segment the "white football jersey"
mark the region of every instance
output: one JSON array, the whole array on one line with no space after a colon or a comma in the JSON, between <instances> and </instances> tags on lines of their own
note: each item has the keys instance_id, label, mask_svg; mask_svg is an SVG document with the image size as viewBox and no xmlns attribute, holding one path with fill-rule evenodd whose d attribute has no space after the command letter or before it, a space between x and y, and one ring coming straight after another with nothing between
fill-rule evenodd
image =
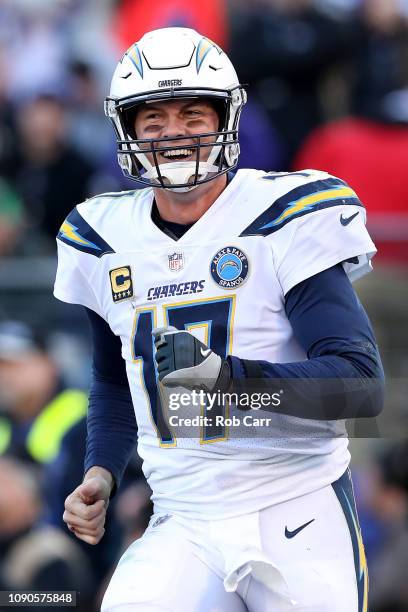
<instances>
[{"instance_id":1,"label":"white football jersey","mask_svg":"<svg viewBox=\"0 0 408 612\"><path fill-rule=\"evenodd\" d=\"M103 195L87 200L72 211L58 233L59 262L54 295L65 302L81 304L97 312L121 340L138 427L138 448L157 512L178 512L200 518L220 519L256 510L316 490L338 479L350 463L344 421L316 421L267 412L250 413L269 417L267 435L253 423L245 436L235 435L232 426L200 422L188 437L178 437L162 414L153 357L152 328L170 325L190 331L223 357L229 354L243 358L281 363L308 359L296 340L285 313L284 296L299 282L341 262L352 280L368 272L375 247L365 228L365 209L352 189L342 181L323 172L268 173L252 170L240 170L208 211L177 241L160 230L150 218L154 196L151 189ZM196 407L196 414L201 415L204 407Z\"/></svg>"}]
</instances>

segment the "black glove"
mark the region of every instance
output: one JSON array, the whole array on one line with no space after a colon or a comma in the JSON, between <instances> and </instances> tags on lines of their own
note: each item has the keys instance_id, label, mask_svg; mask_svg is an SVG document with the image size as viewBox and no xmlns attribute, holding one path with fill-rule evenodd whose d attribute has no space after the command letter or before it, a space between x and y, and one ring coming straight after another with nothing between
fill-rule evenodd
<instances>
[{"instance_id":1,"label":"black glove","mask_svg":"<svg viewBox=\"0 0 408 612\"><path fill-rule=\"evenodd\" d=\"M173 387L180 386L189 389L203 389L209 392L216 391L225 391L229 388L231 380L230 366L227 360L223 359L188 331L182 331L171 326L153 329L153 333L156 350L155 356L160 382L167 387Z\"/></svg>"}]
</instances>

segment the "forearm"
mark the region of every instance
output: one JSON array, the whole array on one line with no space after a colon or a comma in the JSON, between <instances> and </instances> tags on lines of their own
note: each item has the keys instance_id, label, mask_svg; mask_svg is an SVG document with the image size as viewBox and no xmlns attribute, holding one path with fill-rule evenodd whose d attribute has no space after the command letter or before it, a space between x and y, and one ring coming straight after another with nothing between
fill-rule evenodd
<instances>
[{"instance_id":1,"label":"forearm","mask_svg":"<svg viewBox=\"0 0 408 612\"><path fill-rule=\"evenodd\" d=\"M328 419L368 417L376 416L382 410L384 391L384 375L380 358L369 320L350 284L340 264L304 281L290 291L286 297L285 308L296 339L307 355L307 360L289 363L274 363L241 359L229 357L235 389L256 388L271 392L286 389L285 399L273 410L298 417Z\"/></svg>"},{"instance_id":2,"label":"forearm","mask_svg":"<svg viewBox=\"0 0 408 612\"><path fill-rule=\"evenodd\" d=\"M93 343L93 377L90 391L87 424L87 439L85 463L86 478L91 470L101 469L103 474L107 471L113 479L112 491L114 492L120 483L127 464L135 448L137 437L137 429L134 410L126 373L126 367L121 355L121 342L112 332L106 322L93 312L86 309L90 325Z\"/></svg>"},{"instance_id":3,"label":"forearm","mask_svg":"<svg viewBox=\"0 0 408 612\"><path fill-rule=\"evenodd\" d=\"M375 417L379 414L383 406L384 390L384 378L380 362L373 366L369 377L364 366L365 374L355 363L355 357L332 355L326 355L301 362L282 364L271 363L264 361L256 361L242 360L235 357L228 358L232 366L233 388L235 392L266 393L270 395L283 391L279 405L264 408L275 412L308 419L319 419L328 420Z\"/></svg>"},{"instance_id":4,"label":"forearm","mask_svg":"<svg viewBox=\"0 0 408 612\"><path fill-rule=\"evenodd\" d=\"M85 462L85 472L96 466L108 471L112 475L115 484L114 489L119 486L125 469L135 448L137 437L137 430L134 411L129 388L122 385L104 382L94 377L90 393L87 423L87 440Z\"/></svg>"}]
</instances>

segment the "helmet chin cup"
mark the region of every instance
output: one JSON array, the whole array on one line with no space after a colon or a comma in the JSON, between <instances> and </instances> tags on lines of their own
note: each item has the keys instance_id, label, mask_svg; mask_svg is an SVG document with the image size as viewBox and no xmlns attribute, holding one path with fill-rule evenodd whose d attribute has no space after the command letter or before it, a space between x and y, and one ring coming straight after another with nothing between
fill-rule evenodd
<instances>
[{"instance_id":1,"label":"helmet chin cup","mask_svg":"<svg viewBox=\"0 0 408 612\"><path fill-rule=\"evenodd\" d=\"M207 162L199 162L198 167L195 161L188 161L186 162L179 161L175 162L171 162L151 167L142 177L149 180L157 181L157 186L169 189L174 189L189 191L197 187L197 180L205 179L210 174L218 172L218 167ZM185 185L182 187L175 187L175 185Z\"/></svg>"},{"instance_id":2,"label":"helmet chin cup","mask_svg":"<svg viewBox=\"0 0 408 612\"><path fill-rule=\"evenodd\" d=\"M149 187L188 191L225 173L237 165L239 153L238 129L241 110L246 101L246 94L239 82L234 67L225 53L214 43L194 30L186 28L163 28L145 34L139 41L130 47L119 62L112 79L110 94L105 101L105 113L114 127L118 144L118 162L125 175ZM134 116L130 110L141 104L197 98L212 102L220 118L218 131L210 134L192 134L199 144L194 147L196 154L196 160L170 162L160 165L156 155L159 148L165 146L164 139L138 141L134 132ZM208 156L204 155L203 150L209 152Z\"/></svg>"}]
</instances>

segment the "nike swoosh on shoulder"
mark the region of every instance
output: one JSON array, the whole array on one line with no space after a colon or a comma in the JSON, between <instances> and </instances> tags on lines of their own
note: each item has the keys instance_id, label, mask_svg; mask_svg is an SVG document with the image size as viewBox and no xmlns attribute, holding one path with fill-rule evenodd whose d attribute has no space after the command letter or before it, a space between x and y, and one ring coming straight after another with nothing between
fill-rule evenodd
<instances>
[{"instance_id":1,"label":"nike swoosh on shoulder","mask_svg":"<svg viewBox=\"0 0 408 612\"><path fill-rule=\"evenodd\" d=\"M294 537L301 531L314 521L316 519L311 519L311 520L302 525L296 529L292 531L288 530L287 525L285 528L285 534L286 538L290 539Z\"/></svg>"},{"instance_id":2,"label":"nike swoosh on shoulder","mask_svg":"<svg viewBox=\"0 0 408 612\"><path fill-rule=\"evenodd\" d=\"M359 211L358 211L349 217L346 217L348 218L343 217L343 214L340 215L340 221L343 226L347 226L359 213Z\"/></svg>"}]
</instances>

